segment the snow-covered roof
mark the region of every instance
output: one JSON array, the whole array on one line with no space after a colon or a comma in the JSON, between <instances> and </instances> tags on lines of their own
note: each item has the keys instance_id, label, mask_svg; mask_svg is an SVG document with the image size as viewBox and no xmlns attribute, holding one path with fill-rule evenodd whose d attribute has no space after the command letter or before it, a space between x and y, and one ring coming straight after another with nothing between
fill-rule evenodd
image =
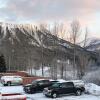
<instances>
[{"instance_id":1,"label":"snow-covered roof","mask_svg":"<svg viewBox=\"0 0 100 100\"><path fill-rule=\"evenodd\" d=\"M60 79L56 80L60 82L59 83L67 82L80 83L85 83L81 80L69 80Z\"/></svg>"},{"instance_id":2,"label":"snow-covered roof","mask_svg":"<svg viewBox=\"0 0 100 100\"><path fill-rule=\"evenodd\" d=\"M11 78L16 77L21 78L21 76L15 75L11 76L3 76L0 78Z\"/></svg>"},{"instance_id":3,"label":"snow-covered roof","mask_svg":"<svg viewBox=\"0 0 100 100\"><path fill-rule=\"evenodd\" d=\"M49 79L36 79L36 81L48 80Z\"/></svg>"},{"instance_id":4,"label":"snow-covered roof","mask_svg":"<svg viewBox=\"0 0 100 100\"><path fill-rule=\"evenodd\" d=\"M60 82L57 83L62 83L67 81L63 79L58 79L56 80Z\"/></svg>"},{"instance_id":5,"label":"snow-covered roof","mask_svg":"<svg viewBox=\"0 0 100 100\"><path fill-rule=\"evenodd\" d=\"M81 80L69 80L69 81L77 83L78 82L84 82Z\"/></svg>"}]
</instances>

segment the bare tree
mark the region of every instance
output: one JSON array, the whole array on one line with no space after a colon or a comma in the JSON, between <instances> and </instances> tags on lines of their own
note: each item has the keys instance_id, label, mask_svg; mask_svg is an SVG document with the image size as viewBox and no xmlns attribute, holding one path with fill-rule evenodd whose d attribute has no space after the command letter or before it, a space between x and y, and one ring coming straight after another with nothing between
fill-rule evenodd
<instances>
[{"instance_id":1,"label":"bare tree","mask_svg":"<svg viewBox=\"0 0 100 100\"><path fill-rule=\"evenodd\" d=\"M55 22L53 25L52 32L53 35L57 37L59 37L59 23Z\"/></svg>"},{"instance_id":2,"label":"bare tree","mask_svg":"<svg viewBox=\"0 0 100 100\"><path fill-rule=\"evenodd\" d=\"M56 61L55 61L54 70L54 77L57 78L58 67L57 69L58 65L57 67L58 63L57 65L58 62L57 62L59 59L56 57L58 57L58 53L56 52L62 49L59 49L59 47L58 48L57 46L57 39L60 38L61 38L61 43L62 41L63 43L62 39L66 38L65 37L66 31L66 29L63 23L56 23L58 22L54 23L53 31L53 35L57 38L53 40L55 41L54 42L55 52L54 51L55 55L56 59L55 58ZM63 67L65 67L64 64L64 59L62 58L65 58L65 55L62 54L60 60L60 64L59 68L60 66L60 74L61 78L64 78L64 72L66 68ZM58 49L58 50L56 50L56 46L57 47ZM62 51L63 51L64 50L62 50Z\"/></svg>"},{"instance_id":3,"label":"bare tree","mask_svg":"<svg viewBox=\"0 0 100 100\"><path fill-rule=\"evenodd\" d=\"M78 66L79 64L78 74L78 78L81 79L82 79L82 78L85 74L86 70L86 66L87 67L89 63L88 58L89 60L88 55L84 54L84 52L81 52L80 56L81 55L80 57L79 55L79 61Z\"/></svg>"},{"instance_id":4,"label":"bare tree","mask_svg":"<svg viewBox=\"0 0 100 100\"><path fill-rule=\"evenodd\" d=\"M85 48L87 43L88 35L88 28L86 26L85 32L85 36L83 48Z\"/></svg>"},{"instance_id":5,"label":"bare tree","mask_svg":"<svg viewBox=\"0 0 100 100\"><path fill-rule=\"evenodd\" d=\"M71 31L70 35L71 41L73 44L77 44L79 37L81 33L81 31L80 24L78 20L73 20L70 26L71 26Z\"/></svg>"},{"instance_id":6,"label":"bare tree","mask_svg":"<svg viewBox=\"0 0 100 100\"><path fill-rule=\"evenodd\" d=\"M39 25L39 28L40 30L43 34L41 34L40 36L41 46L40 44L41 48L41 64L42 72L42 76L44 76L44 46L43 48L44 43L44 39L43 35L44 33L45 35L49 35L47 34L50 33L49 29L48 28L48 24L43 23Z\"/></svg>"},{"instance_id":7,"label":"bare tree","mask_svg":"<svg viewBox=\"0 0 100 100\"><path fill-rule=\"evenodd\" d=\"M65 28L63 23L59 24L59 32L61 40L64 39L65 37L66 32L66 28ZM64 66L64 62L65 63L62 59L61 64L60 68L61 67L60 69L61 75L62 80L64 77L64 70L66 74L66 68L65 67L67 66ZM62 58L66 58L65 55L62 54L61 58L62 56ZM61 42L62 42L63 41L61 41ZM61 47L61 49L62 49L62 48ZM66 77L66 76L65 75L65 77Z\"/></svg>"},{"instance_id":8,"label":"bare tree","mask_svg":"<svg viewBox=\"0 0 100 100\"><path fill-rule=\"evenodd\" d=\"M79 67L80 73L80 78L82 78L84 76L86 69L87 64L88 66L88 59L86 54L85 56L83 51L81 54L81 56L79 56L80 62L80 69ZM86 26L85 30L85 34L83 48L87 47L86 46L88 37L88 28Z\"/></svg>"},{"instance_id":9,"label":"bare tree","mask_svg":"<svg viewBox=\"0 0 100 100\"><path fill-rule=\"evenodd\" d=\"M61 39L64 39L66 31L66 28L65 28L63 23L62 22L59 26L59 32Z\"/></svg>"},{"instance_id":10,"label":"bare tree","mask_svg":"<svg viewBox=\"0 0 100 100\"><path fill-rule=\"evenodd\" d=\"M41 50L41 64L42 72L42 76L44 76L44 60L43 62L44 57L43 52L44 54L43 43L43 34L41 34L40 36L41 46L40 44ZM46 30L47 24L40 24L39 27L41 32L46 33L47 29Z\"/></svg>"},{"instance_id":11,"label":"bare tree","mask_svg":"<svg viewBox=\"0 0 100 100\"><path fill-rule=\"evenodd\" d=\"M88 66L88 56L83 52L82 51L80 55L79 53L78 59L79 61L78 62L80 67L78 69L78 75L80 79L84 76L86 69L87 64ZM87 43L88 35L88 30L86 26L85 30L85 34L83 42L83 49L85 49Z\"/></svg>"},{"instance_id":12,"label":"bare tree","mask_svg":"<svg viewBox=\"0 0 100 100\"><path fill-rule=\"evenodd\" d=\"M57 40L59 36L59 23L55 22L53 26L52 33L54 35L54 39L53 43L54 51L55 58L54 59L54 66L52 67L53 69L53 73L52 71L53 75L53 78L56 79L57 79L57 70L58 72L57 65L57 59L58 55L57 50Z\"/></svg>"},{"instance_id":13,"label":"bare tree","mask_svg":"<svg viewBox=\"0 0 100 100\"><path fill-rule=\"evenodd\" d=\"M80 30L80 24L78 20L73 20L70 26L71 28L70 38L72 43L73 43L73 66L74 74L72 75L77 75L75 73L75 69L77 69L76 66L76 45L80 35L81 31L80 32L81 28Z\"/></svg>"},{"instance_id":14,"label":"bare tree","mask_svg":"<svg viewBox=\"0 0 100 100\"><path fill-rule=\"evenodd\" d=\"M39 29L43 32L47 33L48 31L48 25L46 23L42 23L39 25Z\"/></svg>"}]
</instances>

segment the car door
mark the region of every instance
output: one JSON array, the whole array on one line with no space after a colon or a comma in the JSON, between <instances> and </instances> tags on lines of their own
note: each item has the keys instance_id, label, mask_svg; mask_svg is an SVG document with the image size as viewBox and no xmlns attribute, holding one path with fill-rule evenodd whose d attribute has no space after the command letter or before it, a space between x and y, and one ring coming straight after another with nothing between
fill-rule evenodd
<instances>
[{"instance_id":1,"label":"car door","mask_svg":"<svg viewBox=\"0 0 100 100\"><path fill-rule=\"evenodd\" d=\"M12 79L14 79L14 84L18 84L19 82L19 78L20 77L16 76Z\"/></svg>"},{"instance_id":2,"label":"car door","mask_svg":"<svg viewBox=\"0 0 100 100\"><path fill-rule=\"evenodd\" d=\"M10 78L11 84L15 84L16 83L16 79L15 76L11 76Z\"/></svg>"},{"instance_id":3,"label":"car door","mask_svg":"<svg viewBox=\"0 0 100 100\"><path fill-rule=\"evenodd\" d=\"M58 90L59 94L65 94L66 88L66 83L61 83L59 86L59 92Z\"/></svg>"},{"instance_id":4,"label":"car door","mask_svg":"<svg viewBox=\"0 0 100 100\"><path fill-rule=\"evenodd\" d=\"M38 80L36 90L38 91L42 91L44 86L43 80L39 81Z\"/></svg>"},{"instance_id":5,"label":"car door","mask_svg":"<svg viewBox=\"0 0 100 100\"><path fill-rule=\"evenodd\" d=\"M48 87L52 84L51 83L49 80L43 80L44 85L43 88Z\"/></svg>"},{"instance_id":6,"label":"car door","mask_svg":"<svg viewBox=\"0 0 100 100\"><path fill-rule=\"evenodd\" d=\"M66 93L70 94L68 93L74 93L74 84L71 82L67 82L66 84L65 93L68 94Z\"/></svg>"},{"instance_id":7,"label":"car door","mask_svg":"<svg viewBox=\"0 0 100 100\"><path fill-rule=\"evenodd\" d=\"M50 84L49 80L43 80L39 83L41 90L42 92L44 88L50 86Z\"/></svg>"}]
</instances>

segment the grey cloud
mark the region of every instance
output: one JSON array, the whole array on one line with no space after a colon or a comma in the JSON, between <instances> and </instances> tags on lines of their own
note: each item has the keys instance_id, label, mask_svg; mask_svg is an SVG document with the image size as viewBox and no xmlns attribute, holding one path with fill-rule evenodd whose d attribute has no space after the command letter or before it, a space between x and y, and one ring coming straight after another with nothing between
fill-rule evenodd
<instances>
[{"instance_id":1,"label":"grey cloud","mask_svg":"<svg viewBox=\"0 0 100 100\"><path fill-rule=\"evenodd\" d=\"M0 8L0 15L7 16L10 20L12 19L8 17L14 16L13 17L13 22L15 18L15 20L18 20L22 19L25 20L51 20L68 19L72 17L80 16L85 15L88 13L96 13L94 12L99 11L100 7L100 1L98 0L8 0L7 4L6 4L5 8Z\"/></svg>"}]
</instances>

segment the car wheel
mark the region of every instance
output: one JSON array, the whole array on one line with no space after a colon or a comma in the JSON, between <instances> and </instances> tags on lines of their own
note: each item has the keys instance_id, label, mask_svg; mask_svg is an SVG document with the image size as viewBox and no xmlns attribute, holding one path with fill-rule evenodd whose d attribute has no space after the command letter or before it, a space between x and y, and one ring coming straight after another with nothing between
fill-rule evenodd
<instances>
[{"instance_id":1,"label":"car wheel","mask_svg":"<svg viewBox=\"0 0 100 100\"><path fill-rule=\"evenodd\" d=\"M57 93L53 93L52 96L52 98L57 98Z\"/></svg>"},{"instance_id":2,"label":"car wheel","mask_svg":"<svg viewBox=\"0 0 100 100\"><path fill-rule=\"evenodd\" d=\"M79 96L83 93L82 92L81 90L77 90L76 93L77 96Z\"/></svg>"},{"instance_id":3,"label":"car wheel","mask_svg":"<svg viewBox=\"0 0 100 100\"><path fill-rule=\"evenodd\" d=\"M10 86L11 86L11 82L7 82L7 85Z\"/></svg>"}]
</instances>

